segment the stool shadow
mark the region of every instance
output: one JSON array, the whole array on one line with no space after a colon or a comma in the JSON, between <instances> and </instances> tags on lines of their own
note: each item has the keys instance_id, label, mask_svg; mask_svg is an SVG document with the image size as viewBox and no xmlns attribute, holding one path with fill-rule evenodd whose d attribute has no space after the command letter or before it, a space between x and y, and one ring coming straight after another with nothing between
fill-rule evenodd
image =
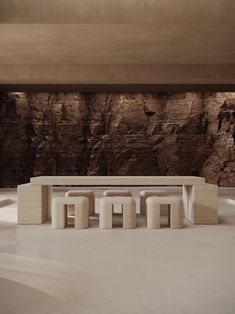
<instances>
[{"instance_id":1,"label":"stool shadow","mask_svg":"<svg viewBox=\"0 0 235 314\"><path fill-rule=\"evenodd\" d=\"M123 217L121 213L114 213L113 216L113 225L112 229L123 229ZM136 228L141 229L147 229L146 222L146 218L143 216L137 213L136 218ZM99 214L95 214L89 218L89 228L94 229L100 228L99 227ZM161 216L161 225L160 229L169 229L170 227L168 223L168 217L166 216ZM74 220L75 220L74 216L68 216L67 219L67 223L66 228L74 228ZM184 228L188 228L192 225L188 222L184 224ZM48 220L47 223L50 224L52 220Z\"/></svg>"}]
</instances>

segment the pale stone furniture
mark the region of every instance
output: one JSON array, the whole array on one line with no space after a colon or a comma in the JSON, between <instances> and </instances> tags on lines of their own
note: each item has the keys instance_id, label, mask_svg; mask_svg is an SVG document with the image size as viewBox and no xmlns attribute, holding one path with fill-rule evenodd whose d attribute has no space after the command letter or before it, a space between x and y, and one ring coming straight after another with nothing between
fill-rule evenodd
<instances>
[{"instance_id":1,"label":"pale stone furniture","mask_svg":"<svg viewBox=\"0 0 235 314\"><path fill-rule=\"evenodd\" d=\"M18 224L41 224L45 222L50 217L51 209L51 197L52 187L47 185L35 185L28 183L26 184L18 185L17 190L17 220Z\"/></svg>"},{"instance_id":2,"label":"pale stone furniture","mask_svg":"<svg viewBox=\"0 0 235 314\"><path fill-rule=\"evenodd\" d=\"M132 193L130 191L126 190L107 190L103 192L103 196L127 196L132 197Z\"/></svg>"},{"instance_id":3,"label":"pale stone furniture","mask_svg":"<svg viewBox=\"0 0 235 314\"><path fill-rule=\"evenodd\" d=\"M70 190L65 193L65 197L82 196L87 197L89 200L89 215L91 216L95 215L95 193L90 190ZM74 205L68 205L67 207L69 216L73 216L74 214Z\"/></svg>"},{"instance_id":4,"label":"pale stone furniture","mask_svg":"<svg viewBox=\"0 0 235 314\"><path fill-rule=\"evenodd\" d=\"M67 207L68 205L72 205L74 206L75 216L75 228L77 229L81 229L88 228L89 226L89 200L87 197L79 196L77 197L60 197L55 200L55 205L52 209L52 228L57 229L65 228L67 220Z\"/></svg>"},{"instance_id":5,"label":"pale stone furniture","mask_svg":"<svg viewBox=\"0 0 235 314\"><path fill-rule=\"evenodd\" d=\"M168 218L170 223L169 223L171 228L174 229L178 229L183 227L183 210L181 198L177 197L167 196L168 197L163 196L157 197L159 196L151 196L153 197L148 197L146 201L147 203L146 217L147 221L147 228L151 228L155 229L156 228L160 228L160 217L161 215L160 206L164 204L166 205L170 205Z\"/></svg>"},{"instance_id":6,"label":"pale stone furniture","mask_svg":"<svg viewBox=\"0 0 235 314\"><path fill-rule=\"evenodd\" d=\"M51 186L56 185L63 186L67 185L69 186L73 185L84 186L133 186L162 186L167 185L174 186L179 185L183 186L184 210L185 218L194 223L200 223L198 222L212 224L217 223L215 219L209 219L205 216L198 219L197 212L200 212L201 208L205 208L201 201L204 197L205 189L209 190L205 183L205 179L201 177L187 176L43 176L31 178L27 190L21 189L18 190L19 199L18 206L23 214L22 210L28 212L31 207L31 204L36 204L36 212L39 217L47 217L50 213L51 199L49 195L51 190ZM214 214L214 216L218 216L218 212L217 201L213 202L213 207L209 206ZM29 218L26 223L36 223ZM31 194L31 186L32 190L36 190L37 194ZM39 219L37 223L42 223L46 219ZM210 191L211 195L214 197L212 191ZM215 200L217 200L217 195L215 195ZM205 218L205 221L200 219ZM46 186L45 189L41 187Z\"/></svg>"},{"instance_id":7,"label":"pale stone furniture","mask_svg":"<svg viewBox=\"0 0 235 314\"><path fill-rule=\"evenodd\" d=\"M131 197L124 196L126 197L114 196L115 197L107 196L109 197L105 197L101 198L100 203L100 228L104 229L108 229L112 228L113 224L113 213L115 209L115 206L122 206L123 224L123 228L126 229L132 228L136 228L136 207L135 200Z\"/></svg>"},{"instance_id":8,"label":"pale stone furniture","mask_svg":"<svg viewBox=\"0 0 235 314\"><path fill-rule=\"evenodd\" d=\"M123 196L123 197L127 196L132 197L132 193L130 191L126 190L107 190L103 192L103 196L110 196L108 197L121 196L119 197ZM120 203L115 205L115 212L118 213L122 213L122 204Z\"/></svg>"},{"instance_id":9,"label":"pale stone furniture","mask_svg":"<svg viewBox=\"0 0 235 314\"><path fill-rule=\"evenodd\" d=\"M146 215L146 200L148 197L155 196L168 196L170 195L166 192L161 190L144 190L140 192L140 214L144 216ZM168 215L168 205L161 205L161 215L165 215L164 216Z\"/></svg>"},{"instance_id":10,"label":"pale stone furniture","mask_svg":"<svg viewBox=\"0 0 235 314\"><path fill-rule=\"evenodd\" d=\"M192 176L41 176L37 177L30 178L30 184L49 185L66 185L70 186L74 185L83 186L108 186L106 185L115 186L155 186L174 185L172 186L181 185L186 185L205 184L205 178Z\"/></svg>"},{"instance_id":11,"label":"pale stone furniture","mask_svg":"<svg viewBox=\"0 0 235 314\"><path fill-rule=\"evenodd\" d=\"M203 185L183 186L183 191L184 211L184 215L187 219L195 224L218 224L218 189L217 185L209 184L205 184Z\"/></svg>"}]
</instances>

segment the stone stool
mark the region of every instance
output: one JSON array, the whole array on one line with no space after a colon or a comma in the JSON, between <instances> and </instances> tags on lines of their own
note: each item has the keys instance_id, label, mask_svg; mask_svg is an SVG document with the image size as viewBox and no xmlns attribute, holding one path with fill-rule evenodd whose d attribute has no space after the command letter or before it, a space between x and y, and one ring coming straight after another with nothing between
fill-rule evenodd
<instances>
[{"instance_id":1,"label":"stone stool","mask_svg":"<svg viewBox=\"0 0 235 314\"><path fill-rule=\"evenodd\" d=\"M145 190L140 192L140 214L144 216L146 216L146 200L148 197L155 196L168 196L170 195L166 192L161 190ZM161 213L163 216L167 216L168 214L168 205L163 205L163 204L159 207L161 207Z\"/></svg>"},{"instance_id":2,"label":"stone stool","mask_svg":"<svg viewBox=\"0 0 235 314\"><path fill-rule=\"evenodd\" d=\"M163 205L170 205L169 213L168 216L170 227L173 229L178 229L183 227L183 209L182 202L181 198L177 197L167 196L169 197L161 196L163 197L151 196L153 197L148 197L146 201L147 203L147 209L146 213L147 223L147 228L160 228L160 206Z\"/></svg>"},{"instance_id":3,"label":"stone stool","mask_svg":"<svg viewBox=\"0 0 235 314\"><path fill-rule=\"evenodd\" d=\"M116 206L121 206L122 208L123 220L123 228L126 229L136 228L136 206L135 201L132 197L124 196L126 197L114 196L106 196L102 198L101 197L100 204L100 228L105 229L112 228L113 223L112 219L113 215L113 212Z\"/></svg>"},{"instance_id":4,"label":"stone stool","mask_svg":"<svg viewBox=\"0 0 235 314\"><path fill-rule=\"evenodd\" d=\"M75 214L75 228L77 229L81 229L88 228L89 224L89 199L86 197L78 196L80 197L61 197L56 199L55 201L55 205L52 209L52 228L57 229L65 228L67 220L67 205L73 205Z\"/></svg>"},{"instance_id":5,"label":"stone stool","mask_svg":"<svg viewBox=\"0 0 235 314\"><path fill-rule=\"evenodd\" d=\"M132 197L132 193L128 190L107 190L103 192L103 196L110 196L112 197L117 196L127 196Z\"/></svg>"},{"instance_id":6,"label":"stone stool","mask_svg":"<svg viewBox=\"0 0 235 314\"><path fill-rule=\"evenodd\" d=\"M103 192L103 196L116 197L114 196L127 197L132 197L132 193L128 190L107 190ZM114 209L116 213L122 213L122 204L120 203L121 204L116 204Z\"/></svg>"},{"instance_id":7,"label":"stone stool","mask_svg":"<svg viewBox=\"0 0 235 314\"><path fill-rule=\"evenodd\" d=\"M80 196L87 197L89 200L89 215L92 216L95 214L95 195L93 191L87 190L71 190L66 192L65 197L71 197ZM68 215L70 216L74 216L74 205L67 205L68 211Z\"/></svg>"}]
</instances>

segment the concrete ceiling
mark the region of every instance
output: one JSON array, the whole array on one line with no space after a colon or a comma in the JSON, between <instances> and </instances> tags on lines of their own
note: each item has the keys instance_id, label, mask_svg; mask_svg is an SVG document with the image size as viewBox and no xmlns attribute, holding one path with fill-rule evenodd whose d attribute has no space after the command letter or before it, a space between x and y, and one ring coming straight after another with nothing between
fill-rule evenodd
<instances>
[{"instance_id":1,"label":"concrete ceiling","mask_svg":"<svg viewBox=\"0 0 235 314\"><path fill-rule=\"evenodd\" d=\"M193 24L187 28L183 25L175 25L169 24L154 26L156 25L126 24L9 24L2 24L0 30L0 40L1 44L0 57L1 63L6 64L104 64L219 64L229 64L234 62L235 50L235 37L233 37L234 30L223 25L215 28L213 25Z\"/></svg>"},{"instance_id":2,"label":"concrete ceiling","mask_svg":"<svg viewBox=\"0 0 235 314\"><path fill-rule=\"evenodd\" d=\"M235 83L235 0L229 0L122 0L39 0L0 0L0 83L75 83L79 84L108 83L116 84L141 83L145 84L174 83Z\"/></svg>"},{"instance_id":3,"label":"concrete ceiling","mask_svg":"<svg viewBox=\"0 0 235 314\"><path fill-rule=\"evenodd\" d=\"M235 4L233 0L39 0L0 0L0 23L53 23L87 23L94 24L98 23L105 24L134 24L139 23L143 24L150 23L157 23L188 24L211 23L215 24L234 23L234 16Z\"/></svg>"}]
</instances>

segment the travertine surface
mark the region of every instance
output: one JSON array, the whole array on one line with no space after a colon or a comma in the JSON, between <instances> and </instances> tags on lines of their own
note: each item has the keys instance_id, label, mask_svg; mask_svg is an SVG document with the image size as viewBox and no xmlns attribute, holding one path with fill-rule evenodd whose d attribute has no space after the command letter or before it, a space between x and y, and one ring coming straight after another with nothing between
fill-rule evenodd
<instances>
[{"instance_id":1,"label":"travertine surface","mask_svg":"<svg viewBox=\"0 0 235 314\"><path fill-rule=\"evenodd\" d=\"M41 93L6 93L0 95L0 187L8 187L29 181L29 177L43 175L195 175L206 176L207 182L216 183L222 186L235 186L235 93L192 93L166 93L112 94L108 93L96 94L66 93L55 94Z\"/></svg>"},{"instance_id":2,"label":"travertine surface","mask_svg":"<svg viewBox=\"0 0 235 314\"><path fill-rule=\"evenodd\" d=\"M235 304L234 292L235 288L235 239L234 235L235 223L235 188L219 188L219 209L220 225L193 225L184 219L185 228L176 230L165 227L157 230L146 229L144 217L137 215L137 229L122 229L122 215L114 215L115 230L100 230L98 219L90 219L90 229L76 230L72 227L62 230L53 230L50 224L34 226L16 226L17 203L0 208L0 249L0 288L1 314L40 314L44 313L57 314L85 313L90 314L157 314L234 314ZM1 189L0 199L16 200L16 189ZM182 189L178 187L163 187L169 194L176 197L181 195ZM53 199L64 196L68 188L54 188ZM105 188L95 188L97 209ZM129 188L136 200L141 190L149 188L144 187ZM167 221L164 216L161 222L166 225ZM137 211L139 214L139 205L137 201Z\"/></svg>"}]
</instances>

